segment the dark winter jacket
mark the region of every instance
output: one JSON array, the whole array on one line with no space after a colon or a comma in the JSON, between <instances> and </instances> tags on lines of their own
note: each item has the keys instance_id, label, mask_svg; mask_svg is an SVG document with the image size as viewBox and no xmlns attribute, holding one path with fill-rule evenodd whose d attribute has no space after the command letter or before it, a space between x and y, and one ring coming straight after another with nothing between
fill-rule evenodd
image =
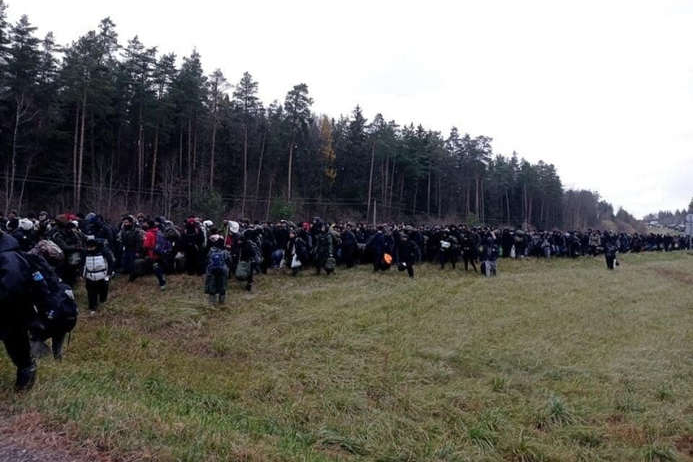
<instances>
[{"instance_id":1,"label":"dark winter jacket","mask_svg":"<svg viewBox=\"0 0 693 462\"><path fill-rule=\"evenodd\" d=\"M4 338L10 329L28 328L33 316L33 304L31 295L32 289L32 273L28 262L20 252L18 242L12 236L0 231L0 339Z\"/></svg>"}]
</instances>

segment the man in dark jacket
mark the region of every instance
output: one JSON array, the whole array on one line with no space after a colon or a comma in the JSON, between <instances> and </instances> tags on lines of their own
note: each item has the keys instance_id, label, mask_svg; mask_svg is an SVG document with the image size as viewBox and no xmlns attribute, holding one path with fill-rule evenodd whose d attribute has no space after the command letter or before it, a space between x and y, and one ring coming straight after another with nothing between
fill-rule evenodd
<instances>
[{"instance_id":1,"label":"man in dark jacket","mask_svg":"<svg viewBox=\"0 0 693 462\"><path fill-rule=\"evenodd\" d=\"M406 233L402 233L400 237L400 244L398 248L398 260L399 262L398 267L400 271L406 270L410 278L414 278L414 266L421 258L421 252L419 247L414 240L410 239Z\"/></svg>"},{"instance_id":2,"label":"man in dark jacket","mask_svg":"<svg viewBox=\"0 0 693 462\"><path fill-rule=\"evenodd\" d=\"M73 288L80 272L80 266L82 261L84 248L84 236L74 223L67 215L59 215L56 219L56 228L52 233L50 239L58 245L65 255L65 259L61 267L57 268L57 272L62 280Z\"/></svg>"},{"instance_id":3,"label":"man in dark jacket","mask_svg":"<svg viewBox=\"0 0 693 462\"><path fill-rule=\"evenodd\" d=\"M612 270L614 269L614 264L616 260L617 248L615 243L615 239L606 231L603 236L602 244L604 248L604 252L607 268L607 269Z\"/></svg>"},{"instance_id":4,"label":"man in dark jacket","mask_svg":"<svg viewBox=\"0 0 693 462\"><path fill-rule=\"evenodd\" d=\"M371 237L367 243L366 247L373 257L373 271L376 272L383 269L382 264L383 257L385 252L385 238L382 226L378 226L375 234Z\"/></svg>"},{"instance_id":5,"label":"man in dark jacket","mask_svg":"<svg viewBox=\"0 0 693 462\"><path fill-rule=\"evenodd\" d=\"M33 304L31 296L32 284L32 272L28 263L19 252L19 246L16 240L0 230L0 338L4 343L8 354L17 369L15 389L19 391L31 389L35 380L36 365L31 355L29 332L29 328L34 316Z\"/></svg>"},{"instance_id":6,"label":"man in dark jacket","mask_svg":"<svg viewBox=\"0 0 693 462\"><path fill-rule=\"evenodd\" d=\"M119 245L119 252L121 255L121 264L124 274L129 274L132 281L136 277L135 262L142 247L143 239L143 235L141 230L135 226L135 220L133 216L128 215L123 218L120 231L117 238Z\"/></svg>"},{"instance_id":7,"label":"man in dark jacket","mask_svg":"<svg viewBox=\"0 0 693 462\"><path fill-rule=\"evenodd\" d=\"M476 237L473 233L466 229L463 229L462 234L461 247L462 251L462 255L464 263L465 271L468 271L468 267L471 262L474 272L477 272L475 261L477 257L477 253Z\"/></svg>"},{"instance_id":8,"label":"man in dark jacket","mask_svg":"<svg viewBox=\"0 0 693 462\"><path fill-rule=\"evenodd\" d=\"M342 259L346 265L347 268L352 268L354 265L355 256L357 251L357 242L356 237L352 230L352 226L349 222L344 230L341 235L342 245Z\"/></svg>"}]
</instances>

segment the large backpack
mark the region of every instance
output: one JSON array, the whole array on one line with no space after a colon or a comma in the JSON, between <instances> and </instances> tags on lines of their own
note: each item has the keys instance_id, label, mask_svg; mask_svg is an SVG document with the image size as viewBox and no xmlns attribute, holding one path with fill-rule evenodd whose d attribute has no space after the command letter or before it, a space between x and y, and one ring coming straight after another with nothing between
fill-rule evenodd
<instances>
[{"instance_id":1,"label":"large backpack","mask_svg":"<svg viewBox=\"0 0 693 462\"><path fill-rule=\"evenodd\" d=\"M43 239L38 242L34 248L29 252L35 254L41 254L45 258L51 263L55 265L62 263L65 259L65 255L61 248L56 244L52 241L47 239Z\"/></svg>"},{"instance_id":2,"label":"large backpack","mask_svg":"<svg viewBox=\"0 0 693 462\"><path fill-rule=\"evenodd\" d=\"M169 240L162 231L157 231L156 239L154 251L156 255L162 256L166 256L171 252L172 248L171 242Z\"/></svg>"},{"instance_id":3,"label":"large backpack","mask_svg":"<svg viewBox=\"0 0 693 462\"><path fill-rule=\"evenodd\" d=\"M24 254L25 258L29 264L32 274L32 300L37 309L39 320L47 337L51 335L70 332L75 327L79 311L71 287L59 279L47 262L40 255Z\"/></svg>"},{"instance_id":4,"label":"large backpack","mask_svg":"<svg viewBox=\"0 0 693 462\"><path fill-rule=\"evenodd\" d=\"M209 272L217 272L222 271L226 269L226 259L223 251L214 249L210 253L207 268Z\"/></svg>"},{"instance_id":5,"label":"large backpack","mask_svg":"<svg viewBox=\"0 0 693 462\"><path fill-rule=\"evenodd\" d=\"M96 281L104 280L108 275L109 268L106 259L103 255L88 255L85 257L84 270L84 275L87 280Z\"/></svg>"}]
</instances>

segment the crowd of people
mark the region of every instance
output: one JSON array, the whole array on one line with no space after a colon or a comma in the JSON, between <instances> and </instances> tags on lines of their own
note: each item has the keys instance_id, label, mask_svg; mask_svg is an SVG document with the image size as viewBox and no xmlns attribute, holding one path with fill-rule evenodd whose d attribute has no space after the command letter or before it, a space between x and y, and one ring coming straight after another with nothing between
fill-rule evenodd
<instances>
[{"instance_id":1,"label":"crowd of people","mask_svg":"<svg viewBox=\"0 0 693 462\"><path fill-rule=\"evenodd\" d=\"M393 266L413 277L415 264L428 262L455 269L459 260L464 267L487 276L495 275L497 258L541 258L593 256L657 250L668 251L687 247L686 237L659 234L619 233L589 229L585 231L524 231L520 229L480 227L469 227L463 224L442 226L395 224L369 225L361 223L330 223L315 217L311 222L295 223L283 220L276 222L225 221L219 225L192 215L179 225L163 217L148 217L143 214L123 216L119 223L111 224L96 212L83 215L61 214L51 218L45 211L22 219L13 212L6 218L0 216L0 229L14 237L22 251L41 255L54 267L62 280L72 287L80 276L84 278L88 293L99 295L90 299L90 310L107 297L107 280L116 273L125 274L132 280L146 273L154 273L162 290L166 289L166 275L179 272L206 276L205 286L208 293L216 287L216 295L223 298L225 291L216 272L245 282L245 289L251 291L255 274L266 274L270 268L286 268L293 276L310 267L318 274L332 274L339 265L349 269L358 264L372 264L375 272L388 270Z\"/></svg>"},{"instance_id":2,"label":"crowd of people","mask_svg":"<svg viewBox=\"0 0 693 462\"><path fill-rule=\"evenodd\" d=\"M604 255L607 269L615 269L617 253L688 249L690 242L686 237L656 234L622 233L589 229L585 231L527 231L509 228L471 227L464 224L447 226L396 224L330 223L319 218L298 223L282 220L277 222L223 221L220 225L193 215L178 224L162 217L124 215L118 223L110 223L97 213L82 215L62 214L52 217L47 212L21 217L14 212L0 217L0 300L3 307L12 305L25 307L14 311L0 331L9 354L18 369L17 388L30 388L35 374L34 357L49 348L42 342L51 337L54 357L61 358L64 336L76 323L76 307L71 289L83 278L90 313L94 314L108 298L109 280L119 273L132 280L153 273L161 290L166 290L167 275L179 273L204 276L204 290L212 304L224 304L229 280L238 280L247 292L252 290L255 277L274 269L296 276L306 270L329 276L339 267L349 269L362 264L372 265L373 272L383 272L395 268L414 279L416 264L426 262L455 270L459 262L464 270L490 277L496 275L498 258L573 258ZM62 327L45 327L59 318ZM36 301L37 293L43 293L43 299Z\"/></svg>"}]
</instances>

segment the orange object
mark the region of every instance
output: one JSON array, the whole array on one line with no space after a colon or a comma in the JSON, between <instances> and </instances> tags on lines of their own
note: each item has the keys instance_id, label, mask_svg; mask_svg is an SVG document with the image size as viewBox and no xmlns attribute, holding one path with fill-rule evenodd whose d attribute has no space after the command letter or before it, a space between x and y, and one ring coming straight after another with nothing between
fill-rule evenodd
<instances>
[{"instance_id":1,"label":"orange object","mask_svg":"<svg viewBox=\"0 0 693 462\"><path fill-rule=\"evenodd\" d=\"M392 256L388 253L385 253L383 257L383 261L388 265L391 265L393 260Z\"/></svg>"}]
</instances>

